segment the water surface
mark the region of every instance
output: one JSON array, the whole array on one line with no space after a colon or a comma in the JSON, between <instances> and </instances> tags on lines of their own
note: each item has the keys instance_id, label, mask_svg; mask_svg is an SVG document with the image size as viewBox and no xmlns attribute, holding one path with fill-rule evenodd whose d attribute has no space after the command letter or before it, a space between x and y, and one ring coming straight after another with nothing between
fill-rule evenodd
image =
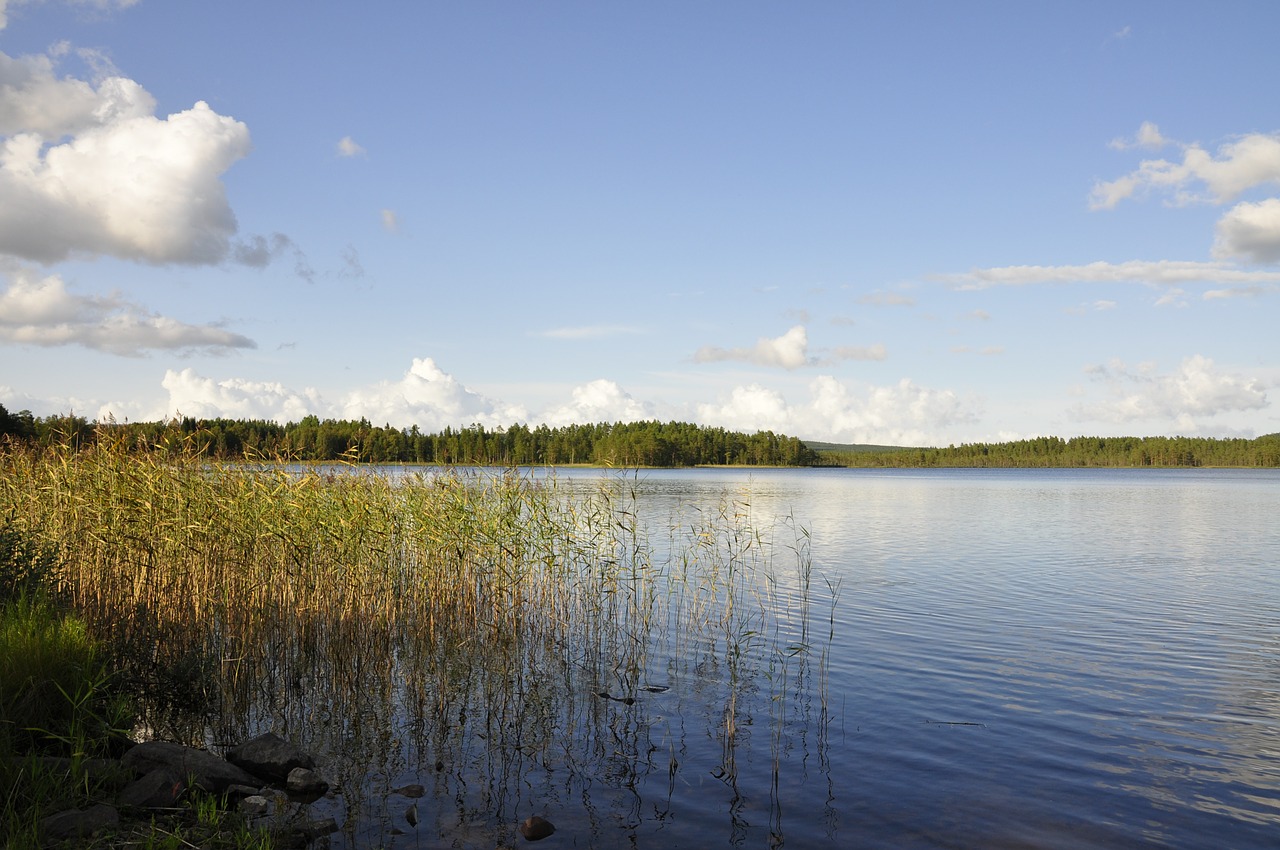
<instances>
[{"instance_id":1,"label":"water surface","mask_svg":"<svg viewBox=\"0 0 1280 850\"><path fill-rule=\"evenodd\" d=\"M429 740L395 746L378 788L434 777L418 827L394 826L400 801L380 797L347 814L367 824L333 840L406 847L491 846L514 836L510 823L538 813L557 824L556 846L992 848L1274 847L1280 839L1280 522L1280 472L1244 470L730 470L643 471L620 476L655 529L670 527L673 516L724 509L725 495L759 527L770 529L780 563L793 545L807 545L812 562L807 610L782 612L773 644L747 634L742 643L772 653L749 662L717 648L708 655L667 642L648 663L644 678L659 688L628 704L587 694L566 696L556 728L572 743L497 755L482 742L451 756L447 771ZM795 608L801 577L781 567L771 597ZM557 475L584 489L620 473L574 469ZM493 759L510 759L494 783ZM474 779L455 762L475 763Z\"/></svg>"}]
</instances>

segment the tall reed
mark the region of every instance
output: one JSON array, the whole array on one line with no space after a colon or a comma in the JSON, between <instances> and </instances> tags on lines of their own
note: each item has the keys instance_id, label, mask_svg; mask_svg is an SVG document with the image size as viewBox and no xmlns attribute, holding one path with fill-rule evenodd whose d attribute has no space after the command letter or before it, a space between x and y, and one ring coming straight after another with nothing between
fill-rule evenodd
<instances>
[{"instance_id":1,"label":"tall reed","mask_svg":"<svg viewBox=\"0 0 1280 850\"><path fill-rule=\"evenodd\" d=\"M633 717L637 701L705 668L726 671L727 690L718 695L724 776L734 781L739 712L752 703L756 679L769 676L783 690L806 677L792 671L808 663L809 560L806 536L790 523L796 542L780 549L753 515L749 497L728 494L715 509L687 506L661 524L641 511L635 483L620 476L586 490L515 473L433 471L393 478L353 468L213 464L175 452L138 452L102 438L88 449L12 447L0 451L0 513L57 553L56 583L94 632L115 644L139 687L153 690L144 724L156 733L217 745L269 727L326 748L342 785L368 787L371 763L386 772L416 754L486 778L468 785L460 819L476 805L492 813L517 804L511 775L560 765L577 774L606 773L639 782L656 747ZM777 746L788 718L783 704L770 704Z\"/></svg>"}]
</instances>

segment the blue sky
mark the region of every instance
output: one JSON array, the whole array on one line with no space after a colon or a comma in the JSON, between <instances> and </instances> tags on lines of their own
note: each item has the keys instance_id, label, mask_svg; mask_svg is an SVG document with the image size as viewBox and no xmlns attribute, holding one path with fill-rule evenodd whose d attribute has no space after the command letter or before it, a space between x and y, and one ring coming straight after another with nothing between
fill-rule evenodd
<instances>
[{"instance_id":1,"label":"blue sky","mask_svg":"<svg viewBox=\"0 0 1280 850\"><path fill-rule=\"evenodd\" d=\"M1280 103L1274 98L1280 6L1271 2L1201 3L300 3L0 0L0 402L10 409L137 421L184 415L296 420L309 413L435 430L451 425L674 419L843 442L941 445L1053 435L1255 436L1280 430Z\"/></svg>"}]
</instances>

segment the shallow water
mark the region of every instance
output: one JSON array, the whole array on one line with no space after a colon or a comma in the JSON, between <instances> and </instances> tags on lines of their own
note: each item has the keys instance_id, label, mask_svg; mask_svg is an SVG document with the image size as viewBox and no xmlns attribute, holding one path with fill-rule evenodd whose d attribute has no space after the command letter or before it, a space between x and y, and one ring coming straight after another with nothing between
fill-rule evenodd
<instances>
[{"instance_id":1,"label":"shallow water","mask_svg":"<svg viewBox=\"0 0 1280 850\"><path fill-rule=\"evenodd\" d=\"M927 847L984 848L1274 847L1280 835L1280 522L1280 472L1240 470L734 470L641 471L625 478L639 511L659 529L689 510L715 511L728 491L757 526L771 529L779 563L797 537L786 517L805 530L812 563L807 612L795 609L801 578L781 567L771 598L785 602L771 635L742 638L745 655L667 640L647 660L641 689L630 704L571 687L519 702L518 717L496 719L520 730L554 730L555 739L510 748L508 739L474 718L454 719L454 744L400 715L397 728L348 728L345 745L375 762L330 805L347 827L331 838L331 846L486 847L519 840L514 824L532 814L544 815L558 828L548 847ZM407 800L391 790L413 781L426 786L416 827L404 821ZM575 469L558 477L585 487L614 473Z\"/></svg>"}]
</instances>

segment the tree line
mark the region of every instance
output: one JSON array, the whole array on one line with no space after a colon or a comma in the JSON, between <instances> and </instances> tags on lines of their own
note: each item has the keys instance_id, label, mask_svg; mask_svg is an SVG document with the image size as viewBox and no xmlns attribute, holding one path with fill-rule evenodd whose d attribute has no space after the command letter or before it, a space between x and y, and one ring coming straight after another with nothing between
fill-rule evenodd
<instances>
[{"instance_id":1,"label":"tree line","mask_svg":"<svg viewBox=\"0 0 1280 850\"><path fill-rule=\"evenodd\" d=\"M93 423L79 416L33 417L27 410L11 415L0 405L0 433L43 444L72 442L83 446L108 437L140 449L179 452L221 460L264 459L374 463L430 463L476 465L565 465L584 464L629 467L670 467L712 465L809 466L820 463L819 456L798 439L766 430L750 434L686 423L653 421L529 427L521 424L491 430L479 424L424 434L416 425L408 429L373 425L367 420L333 420L311 416L285 424L264 420L200 419L181 417L168 422L130 423Z\"/></svg>"},{"instance_id":2,"label":"tree line","mask_svg":"<svg viewBox=\"0 0 1280 850\"><path fill-rule=\"evenodd\" d=\"M941 448L918 448L868 451L826 450L820 452L824 464L853 467L1041 468L1067 467L1280 467L1280 437L1279 433L1252 439L1225 439L1182 437L1077 437L1069 439L1046 437L1003 443L977 443Z\"/></svg>"},{"instance_id":3,"label":"tree line","mask_svg":"<svg viewBox=\"0 0 1280 850\"><path fill-rule=\"evenodd\" d=\"M39 418L25 410L12 414L0 404L0 440L6 436L45 445L56 443L88 445L107 435L142 449L189 453L220 460L275 460L486 465L594 465L668 467L707 465L878 467L1280 467L1280 432L1248 440L1181 437L1046 437L1002 443L974 443L927 449L806 443L796 438L765 431L749 434L687 423L654 421L530 427L518 424L496 430L476 425L427 434L416 426L406 429L373 425L367 420L333 420L311 416L285 424L265 420L199 419L183 416L164 423L97 423L73 414Z\"/></svg>"}]
</instances>

